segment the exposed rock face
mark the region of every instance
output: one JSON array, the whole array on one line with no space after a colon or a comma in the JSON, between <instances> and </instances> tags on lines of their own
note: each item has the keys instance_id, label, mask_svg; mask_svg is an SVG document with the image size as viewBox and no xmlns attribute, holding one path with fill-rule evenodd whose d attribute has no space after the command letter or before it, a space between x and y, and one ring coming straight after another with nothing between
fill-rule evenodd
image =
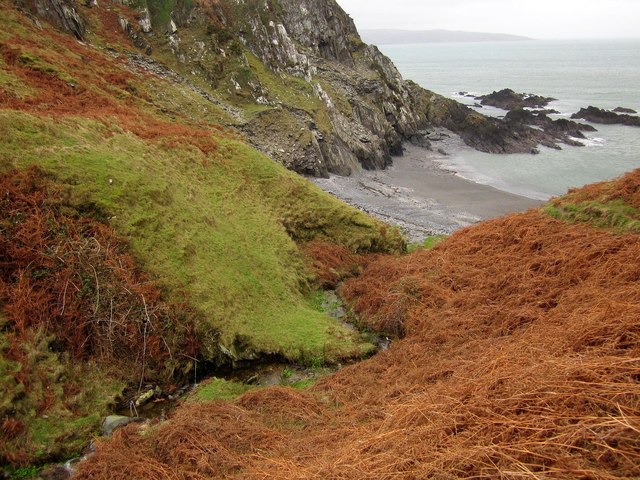
<instances>
[{"instance_id":1,"label":"exposed rock face","mask_svg":"<svg viewBox=\"0 0 640 480\"><path fill-rule=\"evenodd\" d=\"M139 24L141 29L143 33L150 33L152 30L151 17L149 9L145 7L140 10L139 20Z\"/></svg>"},{"instance_id":2,"label":"exposed rock face","mask_svg":"<svg viewBox=\"0 0 640 480\"><path fill-rule=\"evenodd\" d=\"M31 7L39 17L43 18L56 26L73 34L78 40L83 40L86 30L86 25L85 21L79 13L76 7L74 0L34 0Z\"/></svg>"},{"instance_id":3,"label":"exposed rock face","mask_svg":"<svg viewBox=\"0 0 640 480\"><path fill-rule=\"evenodd\" d=\"M243 16L247 25L238 27L241 32L252 32L242 36L244 44L272 70L304 78L312 86L315 96L324 103L331 128L323 128L315 118L297 111L290 115L302 129L308 128L307 142L296 149L296 142L285 141L286 145L276 150L275 158L283 149L286 157L279 160L300 173L324 176L328 173L349 174L354 168L379 169L391 164L391 155L402 155L402 140L415 137L420 129L420 116L411 109L411 99L401 76L395 67L377 48L363 44L351 19L334 1L306 1L280 0L281 11L267 7L267 13L278 14L272 19L261 10L262 6L254 6L255 11ZM260 136L259 129L250 124L248 128L254 139ZM331 87L332 92L327 91L323 85Z\"/></svg>"},{"instance_id":4,"label":"exposed rock face","mask_svg":"<svg viewBox=\"0 0 640 480\"><path fill-rule=\"evenodd\" d=\"M282 11L281 21L292 37L303 46L309 49L313 55L329 60L335 60L345 65L353 67L355 63L352 53L362 43L352 19L333 1L301 0L280 0Z\"/></svg>"},{"instance_id":5,"label":"exposed rock face","mask_svg":"<svg viewBox=\"0 0 640 480\"><path fill-rule=\"evenodd\" d=\"M521 93L517 93L510 89L503 89L503 90L491 93L491 94L475 97L476 100L480 100L482 105L487 105L506 110L512 110L522 108L543 108L556 99L549 97L545 97L532 94Z\"/></svg>"},{"instance_id":6,"label":"exposed rock face","mask_svg":"<svg viewBox=\"0 0 640 480\"><path fill-rule=\"evenodd\" d=\"M582 109L571 117L574 119L583 119L594 123L607 124L619 124L631 126L640 126L640 117L625 114L621 114L591 106Z\"/></svg>"},{"instance_id":7,"label":"exposed rock face","mask_svg":"<svg viewBox=\"0 0 640 480\"><path fill-rule=\"evenodd\" d=\"M152 51L152 48L147 42L144 38L129 21L125 18L120 18L119 21L121 27L124 33L130 38L134 45L144 51L147 55L151 55ZM146 23L143 19L140 23L143 32L146 24Z\"/></svg>"}]
</instances>

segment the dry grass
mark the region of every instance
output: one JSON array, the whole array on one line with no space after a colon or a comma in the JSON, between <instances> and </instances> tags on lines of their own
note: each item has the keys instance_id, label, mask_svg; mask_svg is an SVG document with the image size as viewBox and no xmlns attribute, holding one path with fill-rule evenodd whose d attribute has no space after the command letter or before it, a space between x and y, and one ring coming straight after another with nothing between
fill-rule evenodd
<instances>
[{"instance_id":1,"label":"dry grass","mask_svg":"<svg viewBox=\"0 0 640 480\"><path fill-rule=\"evenodd\" d=\"M4 320L2 326L3 367L14 365L2 374L6 408L1 408L0 459L18 466L27 463L39 451L45 451L32 424L35 418L65 417L39 437L55 436L54 429L97 412L87 411L98 408L90 395L83 391L94 370L99 368L125 383L134 384L150 381L166 384L179 378L178 372L199 353L200 345L195 336L195 314L186 305L163 303L160 289L141 272L126 251L127 245L111 228L91 218L101 212L79 212L64 204L65 190L55 184L40 170L35 167L23 172L13 172L0 176L0 298ZM79 379L74 377L85 364L87 368ZM101 408L110 400L104 397L98 402Z\"/></svg>"},{"instance_id":2,"label":"dry grass","mask_svg":"<svg viewBox=\"0 0 640 480\"><path fill-rule=\"evenodd\" d=\"M225 129L218 125L190 124L183 119L179 122L172 122L162 118L162 111L155 115L142 80L127 69L122 59L111 58L94 48L79 43L67 35L48 30L35 30L33 40L18 36L0 42L0 55L4 63L3 69L18 79L36 94L25 96L19 96L0 88L0 101L2 108L55 117L76 116L99 120L109 127L116 125L142 139L158 142L167 147L193 145L206 154L215 152L219 146L214 137L225 137ZM37 39L44 35L48 41L59 46L57 50L46 48ZM102 17L110 18L116 15L115 11L100 10ZM100 28L109 33L115 26ZM117 37L124 38L118 33Z\"/></svg>"},{"instance_id":3,"label":"dry grass","mask_svg":"<svg viewBox=\"0 0 640 480\"><path fill-rule=\"evenodd\" d=\"M374 324L393 318L406 334L405 338L370 360L348 368L314 386L315 401L304 400L282 389L259 393L278 409L254 407L254 393L241 397L236 405L202 405L197 413L184 407L178 417L196 415L218 424L220 414L207 415L221 408L236 412L224 425L235 430L238 436L230 446L233 456L211 454L198 469L198 474L209 475L211 465L226 465L218 473L229 477L258 479L473 478L547 478L600 479L639 478L640 466L640 235L620 235L582 225L569 225L550 218L537 210L484 223L457 233L439 247L398 258L381 257L371 263L358 278L348 281L343 291ZM79 478L116 478L93 475L109 455L128 453L117 443L100 444L96 458L81 468ZM611 195L624 196L637 191L640 175L636 172L607 187ZM167 458L149 450L149 460L183 473L185 453ZM163 425L163 434L151 435L146 443L185 426L177 419ZM298 429L282 421L282 412L294 421L301 412L307 412ZM236 455L243 455L240 465L235 463Z\"/></svg>"},{"instance_id":4,"label":"dry grass","mask_svg":"<svg viewBox=\"0 0 640 480\"><path fill-rule=\"evenodd\" d=\"M636 209L640 209L640 170L636 170L628 173L615 182L602 182L589 185L580 189L572 189L564 199L570 199L575 202L580 202L592 200L598 200L604 202L609 202L619 200L623 201L628 206Z\"/></svg>"},{"instance_id":5,"label":"dry grass","mask_svg":"<svg viewBox=\"0 0 640 480\"><path fill-rule=\"evenodd\" d=\"M336 287L342 280L359 274L365 264L370 261L372 256L359 255L354 253L345 247L322 241L315 240L307 243L303 246L303 250L313 271L315 272L320 287L327 289Z\"/></svg>"},{"instance_id":6,"label":"dry grass","mask_svg":"<svg viewBox=\"0 0 640 480\"><path fill-rule=\"evenodd\" d=\"M63 202L64 192L48 181L45 174L35 167L23 172L15 172L0 177L0 211L2 215L0 245L0 293L4 304L3 311L10 321L10 328L18 344L21 337L36 329L43 329L46 335L53 335L62 347L77 359L98 358L109 362L127 359L138 366L150 360L157 364L169 359L176 335L174 326L169 329L169 318L181 317L185 321L183 335L195 328L189 313L178 305L170 306L162 303L160 289L138 270L133 259L124 253L126 245L111 228L89 218L84 218L65 207ZM199 345L180 344L180 351L196 354Z\"/></svg>"}]
</instances>

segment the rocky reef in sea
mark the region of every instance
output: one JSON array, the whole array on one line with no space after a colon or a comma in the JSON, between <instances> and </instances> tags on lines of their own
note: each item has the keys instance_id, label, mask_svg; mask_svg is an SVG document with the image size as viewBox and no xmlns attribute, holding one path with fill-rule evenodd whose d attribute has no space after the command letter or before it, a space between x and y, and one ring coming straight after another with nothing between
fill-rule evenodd
<instances>
[{"instance_id":1,"label":"rocky reef in sea","mask_svg":"<svg viewBox=\"0 0 640 480\"><path fill-rule=\"evenodd\" d=\"M612 111L592 106L580 109L580 111L573 115L572 118L577 119L583 119L594 123L605 124L617 124L631 126L640 126L640 117L636 116L634 110L622 107L618 107Z\"/></svg>"},{"instance_id":2,"label":"rocky reef in sea","mask_svg":"<svg viewBox=\"0 0 640 480\"><path fill-rule=\"evenodd\" d=\"M551 97L544 97L536 94L518 93L508 88L499 91L495 91L489 94L476 97L474 98L480 101L481 105L487 105L506 110L512 110L526 108L543 108L556 99Z\"/></svg>"}]
</instances>

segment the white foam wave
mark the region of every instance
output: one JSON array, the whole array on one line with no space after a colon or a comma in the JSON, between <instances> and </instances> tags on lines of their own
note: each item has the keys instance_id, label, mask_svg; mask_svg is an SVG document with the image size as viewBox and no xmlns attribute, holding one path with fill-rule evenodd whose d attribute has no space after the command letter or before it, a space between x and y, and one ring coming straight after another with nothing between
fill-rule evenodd
<instances>
[{"instance_id":1,"label":"white foam wave","mask_svg":"<svg viewBox=\"0 0 640 480\"><path fill-rule=\"evenodd\" d=\"M606 141L604 138L596 137L589 137L585 139L576 139L581 142L586 146L589 147L601 147L605 145Z\"/></svg>"}]
</instances>

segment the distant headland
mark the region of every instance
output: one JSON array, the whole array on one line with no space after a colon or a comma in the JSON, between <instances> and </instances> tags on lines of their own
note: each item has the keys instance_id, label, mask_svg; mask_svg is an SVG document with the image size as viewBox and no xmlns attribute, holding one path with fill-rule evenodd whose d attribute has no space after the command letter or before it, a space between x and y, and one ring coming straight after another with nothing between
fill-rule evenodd
<instances>
[{"instance_id":1,"label":"distant headland","mask_svg":"<svg viewBox=\"0 0 640 480\"><path fill-rule=\"evenodd\" d=\"M506 34L440 30L425 30L421 31L407 30L383 29L360 30L361 38L367 43L382 45L387 44L405 44L428 43L461 42L523 41L534 39L521 36Z\"/></svg>"}]
</instances>

